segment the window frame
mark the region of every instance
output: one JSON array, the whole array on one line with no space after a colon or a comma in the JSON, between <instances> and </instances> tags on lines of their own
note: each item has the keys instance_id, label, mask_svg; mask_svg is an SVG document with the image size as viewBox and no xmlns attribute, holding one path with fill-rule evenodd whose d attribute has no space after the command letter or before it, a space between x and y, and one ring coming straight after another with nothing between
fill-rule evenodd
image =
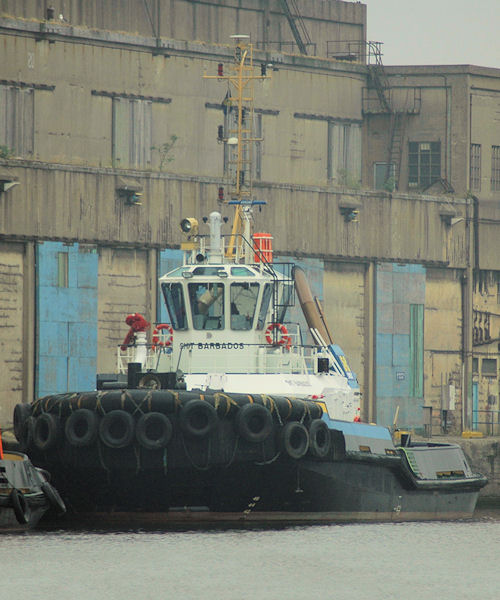
<instances>
[{"instance_id":1,"label":"window frame","mask_svg":"<svg viewBox=\"0 0 500 600\"><path fill-rule=\"evenodd\" d=\"M408 188L426 189L441 179L441 141L410 141L408 144Z\"/></svg>"},{"instance_id":2,"label":"window frame","mask_svg":"<svg viewBox=\"0 0 500 600\"><path fill-rule=\"evenodd\" d=\"M492 145L491 150L491 172L490 183L491 191L500 191L500 145Z\"/></svg>"},{"instance_id":3,"label":"window frame","mask_svg":"<svg viewBox=\"0 0 500 600\"><path fill-rule=\"evenodd\" d=\"M469 185L471 190L476 191L481 191L481 144L470 143L470 164Z\"/></svg>"}]
</instances>

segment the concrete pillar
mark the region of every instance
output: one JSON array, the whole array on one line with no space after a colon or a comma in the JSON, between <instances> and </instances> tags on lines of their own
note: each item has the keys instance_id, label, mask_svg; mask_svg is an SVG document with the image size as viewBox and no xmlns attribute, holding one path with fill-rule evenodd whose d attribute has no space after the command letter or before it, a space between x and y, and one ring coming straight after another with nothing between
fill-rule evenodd
<instances>
[{"instance_id":1,"label":"concrete pillar","mask_svg":"<svg viewBox=\"0 0 500 600\"><path fill-rule=\"evenodd\" d=\"M148 273L147 277L148 283L146 295L146 304L149 308L149 313L152 324L159 321L158 307L158 272L159 250L155 249L150 249L147 253L147 259Z\"/></svg>"},{"instance_id":2,"label":"concrete pillar","mask_svg":"<svg viewBox=\"0 0 500 600\"><path fill-rule=\"evenodd\" d=\"M25 243L24 248L23 281L23 322L22 326L23 348L23 402L30 402L34 399L35 391L35 369L36 347L36 338L35 311L36 293L35 284L36 280L35 263L35 243L31 241Z\"/></svg>"}]
</instances>

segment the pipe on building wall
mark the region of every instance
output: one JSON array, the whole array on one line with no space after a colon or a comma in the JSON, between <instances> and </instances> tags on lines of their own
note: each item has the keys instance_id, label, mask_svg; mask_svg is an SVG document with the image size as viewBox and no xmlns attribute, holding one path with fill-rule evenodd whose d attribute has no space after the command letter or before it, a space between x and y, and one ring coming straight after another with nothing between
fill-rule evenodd
<instances>
[{"instance_id":1,"label":"pipe on building wall","mask_svg":"<svg viewBox=\"0 0 500 600\"><path fill-rule=\"evenodd\" d=\"M376 325L375 321L376 287L376 264L373 260L366 265L365 274L365 305L364 309L365 317L365 343L364 354L365 358L364 365L364 388L362 408L363 412L362 416L364 421L375 422L376 416L375 375L375 329Z\"/></svg>"},{"instance_id":2,"label":"pipe on building wall","mask_svg":"<svg viewBox=\"0 0 500 600\"><path fill-rule=\"evenodd\" d=\"M146 293L146 305L149 309L150 320L154 323L158 322L160 318L160 309L158 300L159 296L158 291L158 266L160 262L160 250L154 249L149 249L147 252L148 283L149 283Z\"/></svg>"},{"instance_id":3,"label":"pipe on building wall","mask_svg":"<svg viewBox=\"0 0 500 600\"><path fill-rule=\"evenodd\" d=\"M448 84L448 80L446 74L444 77L445 82L446 96L446 129L445 152L446 152L445 159L445 169L446 167L445 177L451 185L452 171L452 164L451 159L452 155L451 148L451 111L452 95L450 86Z\"/></svg>"},{"instance_id":4,"label":"pipe on building wall","mask_svg":"<svg viewBox=\"0 0 500 600\"><path fill-rule=\"evenodd\" d=\"M473 266L475 261L474 256L473 235L474 221L471 214L471 209L472 197L466 197L466 267L463 278L463 377L462 396L463 400L462 407L462 430L470 430L472 426L472 380L473 338L472 334L473 320L473 279L474 271Z\"/></svg>"}]
</instances>

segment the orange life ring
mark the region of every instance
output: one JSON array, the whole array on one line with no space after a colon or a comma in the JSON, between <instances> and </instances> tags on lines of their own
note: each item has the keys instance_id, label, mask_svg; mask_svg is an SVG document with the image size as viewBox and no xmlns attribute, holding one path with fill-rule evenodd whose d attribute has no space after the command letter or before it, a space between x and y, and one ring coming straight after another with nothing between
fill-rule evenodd
<instances>
[{"instance_id":1,"label":"orange life ring","mask_svg":"<svg viewBox=\"0 0 500 600\"><path fill-rule=\"evenodd\" d=\"M153 332L152 341L152 349L156 350L157 347L168 347L172 345L173 341L173 327L169 324L158 324L155 328ZM160 339L161 332L166 330L170 334L164 339Z\"/></svg>"},{"instance_id":2,"label":"orange life ring","mask_svg":"<svg viewBox=\"0 0 500 600\"><path fill-rule=\"evenodd\" d=\"M265 334L266 340L268 344L273 345L283 345L289 350L291 347L291 338L286 328L283 324L279 323L271 323L267 328ZM274 329L278 329L281 335L281 337L275 341L273 339L272 332Z\"/></svg>"}]
</instances>

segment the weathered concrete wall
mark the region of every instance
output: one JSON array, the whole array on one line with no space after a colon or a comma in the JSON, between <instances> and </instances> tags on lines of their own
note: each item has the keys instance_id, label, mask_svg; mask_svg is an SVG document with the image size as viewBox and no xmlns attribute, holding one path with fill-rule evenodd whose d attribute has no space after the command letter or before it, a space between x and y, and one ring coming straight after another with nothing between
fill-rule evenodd
<instances>
[{"instance_id":1,"label":"weathered concrete wall","mask_svg":"<svg viewBox=\"0 0 500 600\"><path fill-rule=\"evenodd\" d=\"M151 290L150 271L148 263L149 253L144 250L100 248L99 256L98 307L98 358L97 373L116 373L117 347L124 339L130 328L124 322L127 315L138 312L144 316L148 321L152 321L152 311L156 301L151 298Z\"/></svg>"},{"instance_id":2,"label":"weathered concrete wall","mask_svg":"<svg viewBox=\"0 0 500 600\"><path fill-rule=\"evenodd\" d=\"M461 415L462 403L462 338L463 332L462 309L462 289L461 272L450 269L431 269L426 272L424 335L425 342L424 353L424 392L425 406L433 406L433 430L438 431L442 424L442 409L449 409L447 421L448 432L460 433L462 423ZM451 389L452 400L449 402Z\"/></svg>"},{"instance_id":3,"label":"weathered concrete wall","mask_svg":"<svg viewBox=\"0 0 500 600\"><path fill-rule=\"evenodd\" d=\"M20 185L0 197L0 206L4 216L0 232L15 237L33 237L142 245L166 246L180 243L178 224L183 217L196 214L208 215L211 210L221 207L225 216L232 217L233 207L217 203L217 188L223 181L205 177L182 177L173 175L75 167L60 165L56 168L43 164L2 161L19 179ZM282 253L293 252L332 257L377 257L384 260L430 262L446 265L449 261L447 241L460 235L460 231L446 226L440 216L444 203L438 198L363 192L344 194L333 189L304 186L261 184L255 187L256 193L269 204L262 213L256 213L256 227L272 229L277 250ZM128 205L116 191L118 175L124 176L133 175L143 188L142 206ZM341 213L342 206L354 204L360 208L358 221L347 222ZM464 266L463 242L452 257L457 266ZM458 199L453 205L458 215L463 212L464 204Z\"/></svg>"},{"instance_id":4,"label":"weathered concrete wall","mask_svg":"<svg viewBox=\"0 0 500 600\"><path fill-rule=\"evenodd\" d=\"M464 197L470 192L479 198L479 209L478 218L474 226L478 229L477 263L483 269L494 269L498 267L495 258L500 252L499 236L492 234L500 222L499 192L492 183L492 156L500 135L500 126L495 116L500 102L500 82L495 69L461 66L442 67L386 67L390 89L389 96L395 110L403 112L401 135L401 153L399 191L411 190L408 186L408 142L426 142L439 141L441 145L441 177L451 185L455 194ZM389 114L372 114L368 112L365 117L366 147L365 145L363 180L366 185L374 185L374 163L389 161L393 116ZM470 144L480 145L480 164L479 185L473 185L470 180Z\"/></svg>"},{"instance_id":5,"label":"weathered concrete wall","mask_svg":"<svg viewBox=\"0 0 500 600\"><path fill-rule=\"evenodd\" d=\"M365 281L366 265L352 262L348 263L325 261L324 266L323 299L324 297L323 307L326 319L330 326L332 335L335 343L341 346L347 357L352 370L356 373L362 389L365 389L365 379L364 374L366 355L366 345L367 325L365 317L366 311L366 292Z\"/></svg>"},{"instance_id":6,"label":"weathered concrete wall","mask_svg":"<svg viewBox=\"0 0 500 600\"><path fill-rule=\"evenodd\" d=\"M238 33L251 35L253 42L262 47L273 49L281 48L285 51L298 53L298 49L279 0L222 0L171 0L167 2L160 0L144 2L140 0L115 0L109 3L98 0L55 0L49 3L35 0L2 0L0 4L0 16L12 16L45 21L47 5L55 7L55 20L59 23L59 15L63 14L63 22L76 26L131 32L156 37L168 37L187 40L199 40L218 43L227 43L229 36ZM335 1L297 0L296 4L312 44L307 46L308 54L327 55L327 41L338 40L364 41L366 34L366 6L359 3ZM346 47L334 46L337 51Z\"/></svg>"},{"instance_id":7,"label":"weathered concrete wall","mask_svg":"<svg viewBox=\"0 0 500 600\"><path fill-rule=\"evenodd\" d=\"M500 273L483 271L476 274L474 282L474 289L473 308L474 312L473 329L474 358L473 371L473 384L477 386L478 398L478 409L483 412L478 413L477 418L479 429L487 433L492 433L492 424L493 422L493 433L500 433L500 386L497 374L500 367L499 360L500 322Z\"/></svg>"},{"instance_id":8,"label":"weathered concrete wall","mask_svg":"<svg viewBox=\"0 0 500 600\"><path fill-rule=\"evenodd\" d=\"M23 311L24 299L23 295L24 281L24 250L22 244L8 244L0 243L0 425L10 422L14 405L23 400L23 374L24 368L23 351L24 347L23 334Z\"/></svg>"},{"instance_id":9,"label":"weathered concrete wall","mask_svg":"<svg viewBox=\"0 0 500 600\"><path fill-rule=\"evenodd\" d=\"M461 446L473 470L487 476L489 481L486 487L481 490L480 499L495 501L500 503L500 439L496 437L477 439L466 439L459 437L454 438L437 436L432 438L432 441L439 441L456 443Z\"/></svg>"},{"instance_id":10,"label":"weathered concrete wall","mask_svg":"<svg viewBox=\"0 0 500 600\"><path fill-rule=\"evenodd\" d=\"M113 165L113 101L118 97L136 98L152 104L151 161L143 168L157 170L160 166L159 147L175 134L177 141L164 168L179 174L220 176L222 172L223 146L216 144L217 126L223 123L222 109L217 110L227 90L225 86L202 78L204 73L215 75L214 53L221 60L232 62L232 48L173 42L168 57L154 55L155 47L152 39L82 30L69 32L63 27L55 26L56 40L37 40L33 24L9 20L13 32L18 26L27 36L5 36L3 50L5 59L0 80L34 87L33 153L24 157L43 161L104 167ZM327 143L328 119L349 119L361 122L361 91L365 71L358 65L339 65L332 61L315 59L300 59L304 64L298 66L293 58L277 55L280 67L271 80L255 86L255 108L271 114L263 114L262 175L264 181L327 184ZM23 156L19 149L13 148L14 156Z\"/></svg>"}]
</instances>

